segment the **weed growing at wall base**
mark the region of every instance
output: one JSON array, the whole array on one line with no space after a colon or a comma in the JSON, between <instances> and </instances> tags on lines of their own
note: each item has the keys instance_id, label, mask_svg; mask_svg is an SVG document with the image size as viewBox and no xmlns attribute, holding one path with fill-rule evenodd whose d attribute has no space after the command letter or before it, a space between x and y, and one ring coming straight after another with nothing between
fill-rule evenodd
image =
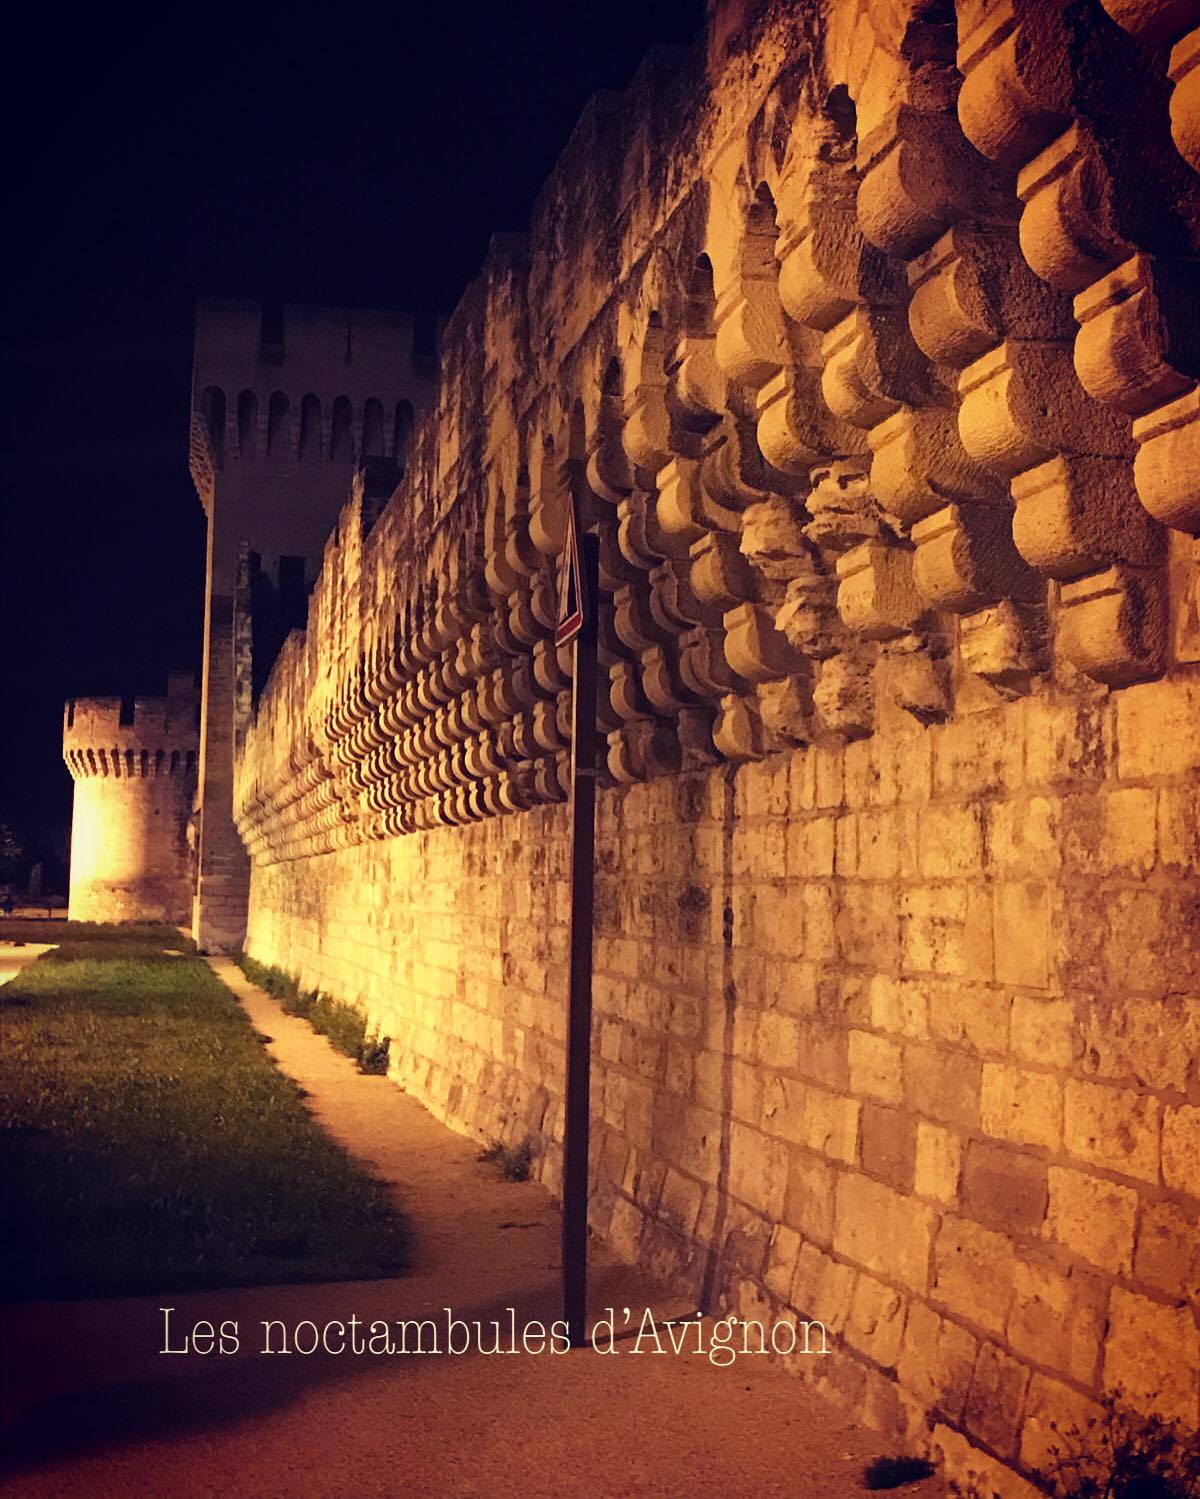
<instances>
[{"instance_id":1,"label":"weed growing at wall base","mask_svg":"<svg viewBox=\"0 0 1200 1499\"><path fill-rule=\"evenodd\" d=\"M307 1020L317 1032L324 1035L337 1050L357 1062L362 1072L373 1075L385 1075L387 1071L390 1037L368 1034L366 1020L355 1007L316 991L302 990L298 981L277 967L263 964L243 953L238 953L236 960L243 973L253 983L278 1000L286 1013Z\"/></svg>"},{"instance_id":2,"label":"weed growing at wall base","mask_svg":"<svg viewBox=\"0 0 1200 1499\"><path fill-rule=\"evenodd\" d=\"M533 1143L527 1138L516 1145L510 1146L498 1139L493 1140L478 1154L477 1159L481 1162L494 1164L498 1166L503 1176L512 1181L526 1181L530 1176L533 1158Z\"/></svg>"},{"instance_id":3,"label":"weed growing at wall base","mask_svg":"<svg viewBox=\"0 0 1200 1499\"><path fill-rule=\"evenodd\" d=\"M1122 1392L1116 1391L1103 1398L1101 1418L1091 1422L1085 1432L1074 1426L1062 1434L1065 1447L1054 1446L1046 1474L1074 1499L1200 1499L1200 1434L1157 1414L1141 1415L1124 1404Z\"/></svg>"}]
</instances>

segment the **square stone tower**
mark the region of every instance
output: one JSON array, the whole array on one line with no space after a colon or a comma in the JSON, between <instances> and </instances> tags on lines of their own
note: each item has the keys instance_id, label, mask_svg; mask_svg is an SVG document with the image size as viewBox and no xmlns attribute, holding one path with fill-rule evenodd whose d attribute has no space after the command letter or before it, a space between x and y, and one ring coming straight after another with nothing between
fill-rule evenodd
<instances>
[{"instance_id":1,"label":"square stone tower","mask_svg":"<svg viewBox=\"0 0 1200 1499\"><path fill-rule=\"evenodd\" d=\"M231 818L234 738L234 601L239 552L249 547L269 569L284 559L311 582L357 467L367 459L390 459L402 470L415 415L432 399L436 383L434 361L415 354L412 319L407 315L288 305L275 319L257 303L205 300L197 308L189 465L207 516L207 564L197 796L197 877L192 916L194 938L205 949L228 950L241 945L245 929L249 863Z\"/></svg>"}]
</instances>

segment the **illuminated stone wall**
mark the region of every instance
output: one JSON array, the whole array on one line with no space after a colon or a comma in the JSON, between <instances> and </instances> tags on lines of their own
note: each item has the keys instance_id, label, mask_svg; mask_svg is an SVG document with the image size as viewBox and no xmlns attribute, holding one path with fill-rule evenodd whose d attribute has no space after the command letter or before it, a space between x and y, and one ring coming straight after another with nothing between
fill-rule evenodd
<instances>
[{"instance_id":1,"label":"illuminated stone wall","mask_svg":"<svg viewBox=\"0 0 1200 1499\"><path fill-rule=\"evenodd\" d=\"M73 920L101 922L151 921L178 924L190 920L192 871L188 832L196 784L199 697L190 673L172 674L166 698L138 698L123 704L119 698L74 699L67 703L64 718L64 757L74 781L70 871L69 917Z\"/></svg>"},{"instance_id":2,"label":"illuminated stone wall","mask_svg":"<svg viewBox=\"0 0 1200 1499\"><path fill-rule=\"evenodd\" d=\"M652 54L625 96L594 100L537 203L527 241L498 240L447 329L438 407L417 427L414 464L382 514L355 495L328 544L305 631L290 637L237 758L233 806L252 860L248 950L362 1006L390 1037L395 1077L460 1129L536 1142L539 1173L554 1186L562 1078L569 657L550 641L568 493L600 540L608 787L600 794L595 1225L617 1248L741 1313L790 1307L837 1330L840 1356L805 1366L865 1418L942 1452L952 1476L1022 1495L1061 1426L1086 1420L1105 1390L1197 1423L1200 961L1197 939L1200 447L1194 266L1200 211L1189 7L1045 3L825 5L716 8L703 55Z\"/></svg>"}]
</instances>

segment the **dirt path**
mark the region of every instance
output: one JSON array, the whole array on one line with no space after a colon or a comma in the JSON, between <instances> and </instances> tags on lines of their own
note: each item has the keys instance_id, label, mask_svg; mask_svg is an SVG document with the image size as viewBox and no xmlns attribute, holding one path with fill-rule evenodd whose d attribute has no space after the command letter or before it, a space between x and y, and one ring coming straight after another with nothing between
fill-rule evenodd
<instances>
[{"instance_id":1,"label":"dirt path","mask_svg":"<svg viewBox=\"0 0 1200 1499\"><path fill-rule=\"evenodd\" d=\"M55 944L28 943L16 943L0 940L0 985L6 984L18 975L23 968L45 953L52 950Z\"/></svg>"},{"instance_id":2,"label":"dirt path","mask_svg":"<svg viewBox=\"0 0 1200 1499\"><path fill-rule=\"evenodd\" d=\"M304 1084L317 1119L394 1188L417 1233L415 1267L405 1278L370 1283L276 1287L99 1302L40 1304L10 1309L3 1318L11 1469L3 1489L13 1499L68 1495L92 1499L366 1499L429 1495L431 1499L616 1499L620 1496L709 1496L713 1499L843 1499L862 1494L861 1468L881 1448L815 1399L798 1380L764 1358L748 1358L719 1369L700 1356L635 1355L628 1339L613 1356L593 1353L397 1357L325 1353L262 1354L262 1319L288 1324L436 1318L481 1321L490 1347L492 1320L548 1323L557 1317L557 1212L540 1184L509 1182L475 1159L476 1146L446 1129L386 1079L364 1077L302 1021L288 1016L226 960L213 960L213 968L238 996L283 1069ZM652 1307L661 1317L690 1311L600 1250L595 1253L593 1306ZM171 1306L173 1339L199 1319L239 1323L238 1353L163 1355L163 1306ZM932 1480L900 1491L924 1499L943 1492Z\"/></svg>"}]
</instances>

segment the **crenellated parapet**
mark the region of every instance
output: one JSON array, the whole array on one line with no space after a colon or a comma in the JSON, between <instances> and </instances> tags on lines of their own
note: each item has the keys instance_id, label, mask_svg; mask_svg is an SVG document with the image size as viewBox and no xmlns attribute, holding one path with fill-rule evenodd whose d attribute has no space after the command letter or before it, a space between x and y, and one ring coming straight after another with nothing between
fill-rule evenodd
<instances>
[{"instance_id":1,"label":"crenellated parapet","mask_svg":"<svg viewBox=\"0 0 1200 1499\"><path fill-rule=\"evenodd\" d=\"M929 5L830 1L816 27L807 6L769 5L709 57L653 55L623 100L604 95L590 107L538 202L528 238L498 240L445 332L438 402L417 425L405 477L381 514L353 498L328 544L304 633L289 640L237 758L236 819L254 860L273 862L564 800L568 789L570 656L552 643L568 501L600 542L601 719L609 780L621 784L792 747L863 739L894 712L926 724L1055 683L1088 697L1161 675L1197 654L1181 637L1196 581L1184 534L1200 531L1197 275L1200 180L1188 164L1186 4L1147 32L1114 0L959 0L955 14Z\"/></svg>"},{"instance_id":2,"label":"crenellated parapet","mask_svg":"<svg viewBox=\"0 0 1200 1499\"><path fill-rule=\"evenodd\" d=\"M171 673L166 697L97 697L69 699L64 710L63 755L73 779L103 778L124 779L195 775L199 730L199 695L191 672Z\"/></svg>"},{"instance_id":3,"label":"crenellated parapet","mask_svg":"<svg viewBox=\"0 0 1200 1499\"><path fill-rule=\"evenodd\" d=\"M276 326L260 304L209 299L198 305L190 441L190 466L199 496L209 509L217 474L231 468L248 482L287 479L299 465L314 472L310 482L322 487L322 471L334 467L345 483L357 458L390 458L402 466L406 459L416 412L428 399L434 383L432 356L415 352L413 319L408 315L288 305Z\"/></svg>"}]
</instances>

